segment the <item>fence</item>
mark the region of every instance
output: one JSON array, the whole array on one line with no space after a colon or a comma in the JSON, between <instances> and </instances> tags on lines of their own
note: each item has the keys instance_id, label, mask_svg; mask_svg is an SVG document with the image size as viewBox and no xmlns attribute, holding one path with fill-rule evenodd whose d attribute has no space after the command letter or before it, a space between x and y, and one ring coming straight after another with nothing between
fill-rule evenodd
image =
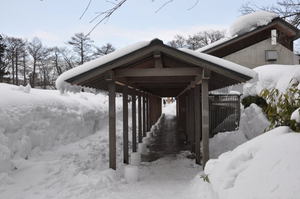
<instances>
[{"instance_id":1,"label":"fence","mask_svg":"<svg viewBox=\"0 0 300 199\"><path fill-rule=\"evenodd\" d=\"M214 94L209 96L210 120L210 137L212 137L219 132L232 131L238 129L239 125L240 117L240 95L232 94Z\"/></svg>"}]
</instances>

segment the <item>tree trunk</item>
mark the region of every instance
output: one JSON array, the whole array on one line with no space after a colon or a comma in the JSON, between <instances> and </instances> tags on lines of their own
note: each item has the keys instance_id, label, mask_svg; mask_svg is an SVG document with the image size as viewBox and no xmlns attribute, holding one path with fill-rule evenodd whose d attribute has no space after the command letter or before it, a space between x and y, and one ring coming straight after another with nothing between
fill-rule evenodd
<instances>
[{"instance_id":1,"label":"tree trunk","mask_svg":"<svg viewBox=\"0 0 300 199\"><path fill-rule=\"evenodd\" d=\"M27 84L26 79L26 57L24 53L23 58L23 76L24 78L23 85L26 86L26 82Z\"/></svg>"},{"instance_id":2,"label":"tree trunk","mask_svg":"<svg viewBox=\"0 0 300 199\"><path fill-rule=\"evenodd\" d=\"M43 88L46 89L47 83L46 78L47 80L46 75L46 70L43 70L43 77L44 75L43 82Z\"/></svg>"},{"instance_id":3,"label":"tree trunk","mask_svg":"<svg viewBox=\"0 0 300 199\"><path fill-rule=\"evenodd\" d=\"M11 59L12 69L12 83L15 84L15 72L14 63L14 59L13 54Z\"/></svg>"},{"instance_id":4,"label":"tree trunk","mask_svg":"<svg viewBox=\"0 0 300 199\"><path fill-rule=\"evenodd\" d=\"M81 41L81 64L85 63L84 62L84 54L83 45L83 41Z\"/></svg>"},{"instance_id":5,"label":"tree trunk","mask_svg":"<svg viewBox=\"0 0 300 199\"><path fill-rule=\"evenodd\" d=\"M16 52L15 57L16 55L15 62L15 73L16 81L16 85L19 85L18 76L18 52L16 49Z\"/></svg>"},{"instance_id":6,"label":"tree trunk","mask_svg":"<svg viewBox=\"0 0 300 199\"><path fill-rule=\"evenodd\" d=\"M35 86L35 80L36 66L36 59L34 59L33 62L33 69L32 78L31 87L34 88Z\"/></svg>"}]
</instances>

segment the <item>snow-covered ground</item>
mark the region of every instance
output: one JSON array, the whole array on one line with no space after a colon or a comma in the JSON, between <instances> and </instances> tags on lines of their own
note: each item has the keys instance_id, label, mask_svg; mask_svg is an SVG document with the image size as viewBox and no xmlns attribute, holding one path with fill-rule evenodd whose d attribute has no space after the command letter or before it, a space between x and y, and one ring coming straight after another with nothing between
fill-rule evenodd
<instances>
[{"instance_id":1,"label":"snow-covered ground","mask_svg":"<svg viewBox=\"0 0 300 199\"><path fill-rule=\"evenodd\" d=\"M48 144L44 149L43 144L35 145L29 145L25 156L16 155L24 148L19 148L17 153L13 153L13 148L8 145L3 144L9 156L5 160L11 162L12 167L0 173L0 198L23 199L34 199L53 198L57 199L72 198L88 199L99 198L140 198L141 194L145 198L194 198L193 193L187 192L191 181L202 168L196 165L192 159L187 159L185 152L174 157L166 157L151 163L143 163L139 169L139 182L131 184L127 183L124 178L124 166L121 159L121 122L117 123L118 135L118 168L116 172L108 168L108 141L106 120L107 108L107 97L102 94L79 93L75 94L70 93L62 95L58 92L33 89L28 92L24 92L23 88L4 84L0 84L0 92L5 93L9 100L1 99L1 118L12 109L15 117L21 118L24 114L28 116L28 120L14 119L15 129L11 123L6 123L2 120L2 138L9 139L11 143L18 142L21 137L28 136L25 143L31 143L32 141L29 135L38 130ZM175 103L164 106L167 115L174 115L176 108ZM65 136L60 139L56 139L57 135L56 130L64 134L70 134L70 136ZM90 129L85 127L94 122L99 124L96 129ZM57 113L58 119L53 122L52 111ZM56 111L64 105L64 111L70 115ZM36 128L32 130L26 128L36 122ZM85 113L89 113L89 122L85 122ZM40 118L49 126L40 126ZM119 117L121 100L117 99ZM33 110L40 109L39 115ZM76 128L69 127L77 124ZM8 117L14 118L11 113ZM10 138L10 134L16 135ZM33 116L37 119L32 120ZM48 107L43 109L39 107Z\"/></svg>"},{"instance_id":2,"label":"snow-covered ground","mask_svg":"<svg viewBox=\"0 0 300 199\"><path fill-rule=\"evenodd\" d=\"M195 165L194 160L186 158L187 154L183 152L176 156L165 157L150 163L143 163L139 166L140 180L135 183L127 183L124 177L124 168L121 151L122 143L121 98L117 98L117 131L118 171L108 170L107 96L103 94L79 93L66 93L62 95L57 91L31 89L4 84L0 84L0 190L0 198L24 199L65 198L95 199L100 198L110 199L127 198L187 198L227 199L236 198L263 199L267 198L290 199L298 199L300 194L300 175L298 169L300 162L300 134L292 132L288 127L279 127L268 132L263 133L268 124L260 108L253 104L242 112L241 122L239 130L225 133L220 133L210 139L210 154L212 158L203 172L199 166ZM288 78L299 78L298 68L287 66L277 73L269 72L270 67L265 66L257 69L258 75L258 81L247 84L248 88L256 93L263 87L271 88L275 87L284 89L287 85L275 83L281 78L288 84ZM174 115L176 111L176 102L163 107L163 113Z\"/></svg>"}]
</instances>

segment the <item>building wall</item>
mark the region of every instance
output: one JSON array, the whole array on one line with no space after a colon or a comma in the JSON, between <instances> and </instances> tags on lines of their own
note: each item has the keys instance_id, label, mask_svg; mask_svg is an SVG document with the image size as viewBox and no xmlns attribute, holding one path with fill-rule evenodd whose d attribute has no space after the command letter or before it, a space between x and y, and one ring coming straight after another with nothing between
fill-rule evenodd
<instances>
[{"instance_id":1,"label":"building wall","mask_svg":"<svg viewBox=\"0 0 300 199\"><path fill-rule=\"evenodd\" d=\"M294 53L282 45L278 43L276 44L278 45L271 45L271 39L267 39L265 40L260 42L241 50L231 54L224 57L223 58L225 59L239 64L250 68L254 68L258 66L269 64L283 64L287 65L298 64L299 62L294 54ZM266 49L267 50L276 50L278 54L278 58L277 61L266 61L265 54Z\"/></svg>"}]
</instances>

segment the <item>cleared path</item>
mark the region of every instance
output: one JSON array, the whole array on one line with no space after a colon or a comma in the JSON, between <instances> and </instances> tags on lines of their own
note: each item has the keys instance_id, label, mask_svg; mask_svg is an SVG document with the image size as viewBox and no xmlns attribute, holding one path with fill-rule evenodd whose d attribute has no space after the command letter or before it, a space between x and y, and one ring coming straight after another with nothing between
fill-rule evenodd
<instances>
[{"instance_id":1,"label":"cleared path","mask_svg":"<svg viewBox=\"0 0 300 199\"><path fill-rule=\"evenodd\" d=\"M195 165L194 160L186 158L189 152L180 152L184 146L182 145L176 130L176 117L166 115L161 121L161 127L157 133L155 139L150 148L151 152L152 153L144 158L149 160L152 162L143 162L140 168L140 181L132 184L122 183L116 185L113 189L108 192L104 192L100 194L99 198L130 199L159 199L163 198L168 199L195 199L195 192L191 191L193 188L193 179L197 178L197 174L201 171L201 166Z\"/></svg>"}]
</instances>

